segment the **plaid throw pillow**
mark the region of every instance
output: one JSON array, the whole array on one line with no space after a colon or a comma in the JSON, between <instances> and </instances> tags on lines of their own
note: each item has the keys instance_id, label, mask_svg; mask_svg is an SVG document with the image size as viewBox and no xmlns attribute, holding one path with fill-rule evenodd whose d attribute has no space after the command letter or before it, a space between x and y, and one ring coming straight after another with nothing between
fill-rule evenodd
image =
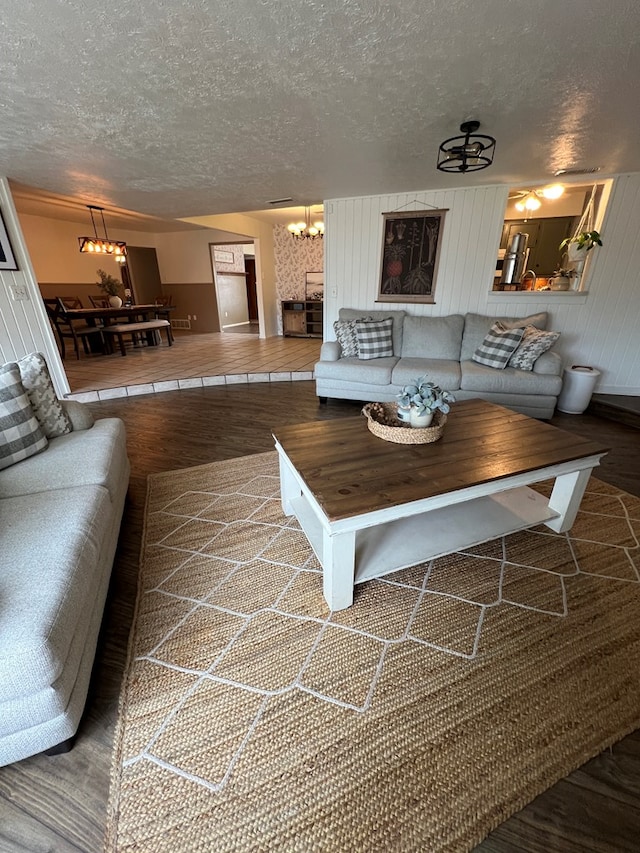
<instances>
[{"instance_id":1,"label":"plaid throw pillow","mask_svg":"<svg viewBox=\"0 0 640 853\"><path fill-rule=\"evenodd\" d=\"M20 377L20 371L16 363L9 363L0 367L0 469L6 468L44 449L48 442L33 411Z\"/></svg>"},{"instance_id":2,"label":"plaid throw pillow","mask_svg":"<svg viewBox=\"0 0 640 853\"><path fill-rule=\"evenodd\" d=\"M472 361L497 369L504 369L507 365L511 356L519 345L524 333L523 328L507 329L501 322L496 322L485 337L480 347L476 349L472 357Z\"/></svg>"},{"instance_id":3,"label":"plaid throw pillow","mask_svg":"<svg viewBox=\"0 0 640 853\"><path fill-rule=\"evenodd\" d=\"M519 345L509 360L509 366L526 371L532 371L534 364L538 357L551 348L559 338L560 333L551 331L543 331L531 325L525 326L523 337Z\"/></svg>"},{"instance_id":4,"label":"plaid throw pillow","mask_svg":"<svg viewBox=\"0 0 640 853\"><path fill-rule=\"evenodd\" d=\"M392 337L393 323L393 318L387 318L383 320L356 320L356 332L358 344L358 357L363 360L367 360L384 357L393 356L393 341Z\"/></svg>"}]
</instances>

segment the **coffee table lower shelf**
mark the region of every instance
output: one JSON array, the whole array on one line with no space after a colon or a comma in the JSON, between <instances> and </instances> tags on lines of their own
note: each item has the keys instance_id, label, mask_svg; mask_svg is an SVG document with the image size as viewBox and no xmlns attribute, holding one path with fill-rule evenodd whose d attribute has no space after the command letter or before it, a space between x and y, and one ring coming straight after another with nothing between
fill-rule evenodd
<instances>
[{"instance_id":1,"label":"coffee table lower shelf","mask_svg":"<svg viewBox=\"0 0 640 853\"><path fill-rule=\"evenodd\" d=\"M447 554L468 548L488 540L547 522L560 515L550 508L546 497L527 487L521 487L370 526L358 527L358 517L349 519L355 529L354 583L360 583ZM335 538L318 517L303 494L290 501L290 505L324 570L337 556L324 553L329 541Z\"/></svg>"}]
</instances>

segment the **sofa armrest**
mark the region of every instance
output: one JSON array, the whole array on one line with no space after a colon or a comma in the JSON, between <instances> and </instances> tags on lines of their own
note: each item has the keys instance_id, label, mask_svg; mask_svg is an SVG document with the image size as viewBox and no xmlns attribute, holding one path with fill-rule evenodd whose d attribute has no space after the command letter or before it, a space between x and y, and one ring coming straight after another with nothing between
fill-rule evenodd
<instances>
[{"instance_id":1,"label":"sofa armrest","mask_svg":"<svg viewBox=\"0 0 640 853\"><path fill-rule=\"evenodd\" d=\"M562 360L559 354L549 350L538 357L534 363L533 368L533 372L541 374L552 375L562 375Z\"/></svg>"},{"instance_id":2,"label":"sofa armrest","mask_svg":"<svg viewBox=\"0 0 640 853\"><path fill-rule=\"evenodd\" d=\"M339 341L326 341L321 345L320 356L320 360L325 361L339 361L341 351Z\"/></svg>"},{"instance_id":3,"label":"sofa armrest","mask_svg":"<svg viewBox=\"0 0 640 853\"><path fill-rule=\"evenodd\" d=\"M90 429L94 423L94 419L92 414L88 407L78 401L70 400L60 400L62 405L71 421L72 425L74 431Z\"/></svg>"}]
</instances>

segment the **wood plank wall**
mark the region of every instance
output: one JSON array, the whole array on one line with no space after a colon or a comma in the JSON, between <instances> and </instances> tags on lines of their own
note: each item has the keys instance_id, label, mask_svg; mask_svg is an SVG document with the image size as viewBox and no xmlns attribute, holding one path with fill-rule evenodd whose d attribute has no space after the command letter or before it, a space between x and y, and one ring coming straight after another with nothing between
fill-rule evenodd
<instances>
[{"instance_id":1,"label":"wood plank wall","mask_svg":"<svg viewBox=\"0 0 640 853\"><path fill-rule=\"evenodd\" d=\"M603 393L640 395L640 203L640 173L616 176L602 226L603 248L595 248L584 293L492 293L491 286L508 192L505 185L341 199L325 201L326 253L325 306L325 338L334 339L332 325L341 307L404 309L413 314L435 316L472 312L496 316L523 316L543 310L550 312L549 328L562 332L557 348L566 364L590 364L602 372L597 390ZM382 244L382 212L428 209L428 205L447 209L439 269L435 292L436 305L376 304Z\"/></svg>"}]
</instances>

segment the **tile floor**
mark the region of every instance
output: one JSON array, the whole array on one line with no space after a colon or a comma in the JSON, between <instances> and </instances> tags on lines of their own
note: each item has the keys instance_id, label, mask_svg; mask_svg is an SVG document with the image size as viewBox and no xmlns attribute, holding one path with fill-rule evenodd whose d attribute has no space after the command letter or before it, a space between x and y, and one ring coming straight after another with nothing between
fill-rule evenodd
<instances>
[{"instance_id":1,"label":"tile floor","mask_svg":"<svg viewBox=\"0 0 640 853\"><path fill-rule=\"evenodd\" d=\"M174 332L175 342L171 348L164 343L155 347L127 347L127 354L124 358L119 352L109 355L81 355L79 360L68 354L64 364L71 390L69 398L87 402L201 386L250 382L312 380L314 366L319 357L321 339L282 337L262 339L249 335L222 333L195 334Z\"/></svg>"}]
</instances>

